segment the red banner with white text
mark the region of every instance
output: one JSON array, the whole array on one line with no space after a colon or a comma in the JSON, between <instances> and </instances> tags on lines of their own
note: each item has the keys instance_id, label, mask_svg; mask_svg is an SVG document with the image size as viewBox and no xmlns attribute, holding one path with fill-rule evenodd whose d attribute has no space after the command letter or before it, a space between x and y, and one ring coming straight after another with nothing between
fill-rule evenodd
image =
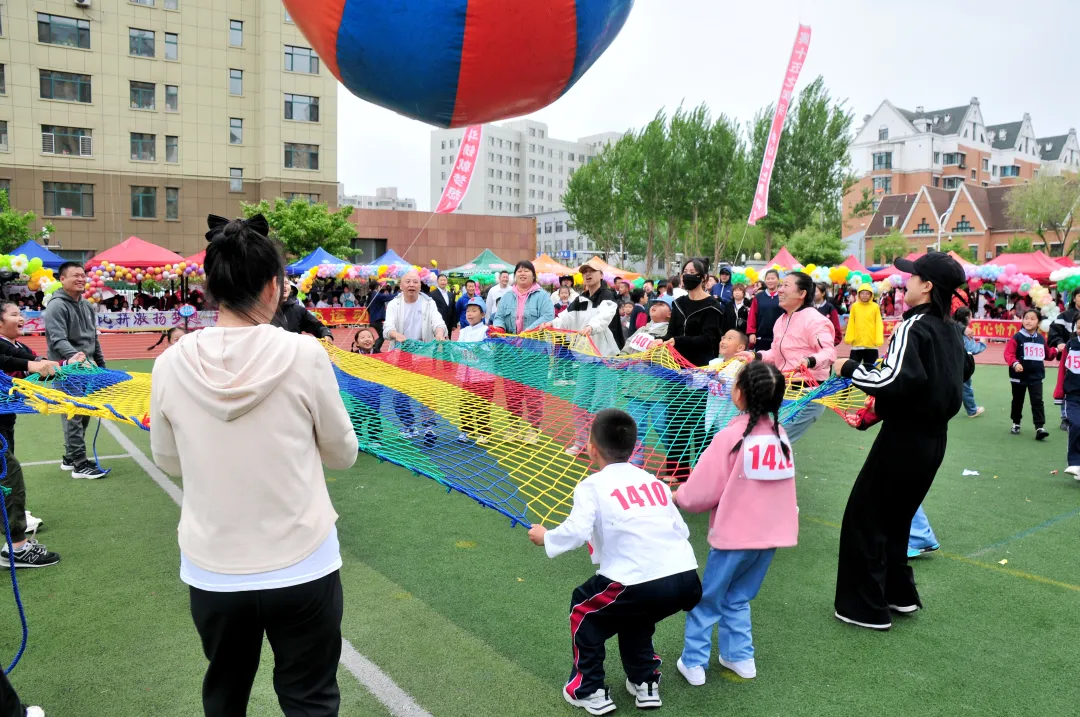
<instances>
[{"instance_id":1,"label":"red banner with white text","mask_svg":"<svg viewBox=\"0 0 1080 717\"><path fill-rule=\"evenodd\" d=\"M1018 320L1006 320L974 319L970 322L969 327L977 339L1000 341L1005 341L1012 337L1022 326L1022 322ZM886 340L890 335L901 319L888 318L883 321Z\"/></svg>"},{"instance_id":2,"label":"red banner with white text","mask_svg":"<svg viewBox=\"0 0 1080 717\"><path fill-rule=\"evenodd\" d=\"M768 199L771 177L785 119L807 54L811 36L811 30L809 26L800 25L797 34L783 83L779 101L776 107L767 143L748 224L753 225L768 213Z\"/></svg>"},{"instance_id":3,"label":"red banner with white text","mask_svg":"<svg viewBox=\"0 0 1080 717\"><path fill-rule=\"evenodd\" d=\"M482 131L482 125L467 126L464 132L456 159L449 178L446 183L442 196L434 212L435 214L451 213L458 209L463 201L472 178L473 172L480 156Z\"/></svg>"}]
</instances>

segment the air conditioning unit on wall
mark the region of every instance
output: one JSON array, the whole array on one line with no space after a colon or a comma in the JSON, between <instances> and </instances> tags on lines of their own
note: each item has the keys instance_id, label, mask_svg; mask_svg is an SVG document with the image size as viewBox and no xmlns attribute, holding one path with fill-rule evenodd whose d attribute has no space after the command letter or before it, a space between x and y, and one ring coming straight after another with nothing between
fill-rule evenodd
<instances>
[{"instance_id":1,"label":"air conditioning unit on wall","mask_svg":"<svg viewBox=\"0 0 1080 717\"><path fill-rule=\"evenodd\" d=\"M74 0L75 6L86 9L91 7L91 0Z\"/></svg>"}]
</instances>

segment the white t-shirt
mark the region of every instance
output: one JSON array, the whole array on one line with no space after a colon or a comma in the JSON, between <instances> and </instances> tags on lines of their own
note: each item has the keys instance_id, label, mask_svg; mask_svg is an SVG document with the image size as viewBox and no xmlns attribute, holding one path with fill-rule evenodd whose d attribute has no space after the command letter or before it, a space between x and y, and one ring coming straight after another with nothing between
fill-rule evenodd
<instances>
[{"instance_id":1,"label":"white t-shirt","mask_svg":"<svg viewBox=\"0 0 1080 717\"><path fill-rule=\"evenodd\" d=\"M415 302L409 303L402 299L401 306L401 325L399 329L402 334L408 339L415 340L422 340L423 320L423 308L421 300L418 298Z\"/></svg>"},{"instance_id":2,"label":"white t-shirt","mask_svg":"<svg viewBox=\"0 0 1080 717\"><path fill-rule=\"evenodd\" d=\"M590 542L592 549L591 561L599 566L598 573L624 585L634 585L696 569L697 561L688 539L689 530L671 496L669 487L650 473L627 463L610 465L583 480L575 489L572 512L562 524L545 534L545 550L550 558Z\"/></svg>"},{"instance_id":3,"label":"white t-shirt","mask_svg":"<svg viewBox=\"0 0 1080 717\"><path fill-rule=\"evenodd\" d=\"M308 557L293 565L278 570L249 574L229 574L217 573L203 569L193 563L181 552L180 578L185 584L208 592L235 592L283 588L312 582L328 575L342 566L338 537L335 526L320 546Z\"/></svg>"}]
</instances>

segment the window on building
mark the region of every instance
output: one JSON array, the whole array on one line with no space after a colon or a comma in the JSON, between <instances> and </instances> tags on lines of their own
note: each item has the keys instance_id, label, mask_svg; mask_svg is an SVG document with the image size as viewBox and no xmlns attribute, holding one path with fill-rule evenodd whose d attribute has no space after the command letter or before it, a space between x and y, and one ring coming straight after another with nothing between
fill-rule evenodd
<instances>
[{"instance_id":1,"label":"window on building","mask_svg":"<svg viewBox=\"0 0 1080 717\"><path fill-rule=\"evenodd\" d=\"M555 232L558 233L562 233L564 230L564 225L563 221L558 221L558 219L555 223Z\"/></svg>"},{"instance_id":2,"label":"window on building","mask_svg":"<svg viewBox=\"0 0 1080 717\"><path fill-rule=\"evenodd\" d=\"M963 166L965 157L965 153L945 153L943 156L943 165L956 165Z\"/></svg>"},{"instance_id":3,"label":"window on building","mask_svg":"<svg viewBox=\"0 0 1080 717\"><path fill-rule=\"evenodd\" d=\"M889 152L872 153L873 166L873 170L888 169L892 169L892 153Z\"/></svg>"},{"instance_id":4,"label":"window on building","mask_svg":"<svg viewBox=\"0 0 1080 717\"><path fill-rule=\"evenodd\" d=\"M569 231L573 231L575 230L575 226L572 221L567 221L566 224L566 230Z\"/></svg>"},{"instance_id":5,"label":"window on building","mask_svg":"<svg viewBox=\"0 0 1080 717\"><path fill-rule=\"evenodd\" d=\"M90 25L88 21L43 13L37 13L37 19L38 41L42 43L90 49Z\"/></svg>"},{"instance_id":6,"label":"window on building","mask_svg":"<svg viewBox=\"0 0 1080 717\"><path fill-rule=\"evenodd\" d=\"M131 186L131 214L132 218L156 219L156 187L136 186Z\"/></svg>"},{"instance_id":7,"label":"window on building","mask_svg":"<svg viewBox=\"0 0 1080 717\"><path fill-rule=\"evenodd\" d=\"M243 172L242 168L230 168L230 177L229 192L243 192Z\"/></svg>"},{"instance_id":8,"label":"window on building","mask_svg":"<svg viewBox=\"0 0 1080 717\"><path fill-rule=\"evenodd\" d=\"M229 118L229 144L243 144L243 122L242 118Z\"/></svg>"},{"instance_id":9,"label":"window on building","mask_svg":"<svg viewBox=\"0 0 1080 717\"><path fill-rule=\"evenodd\" d=\"M166 163L178 163L178 136L171 136L167 135L165 138L166 153L165 158Z\"/></svg>"},{"instance_id":10,"label":"window on building","mask_svg":"<svg viewBox=\"0 0 1080 717\"><path fill-rule=\"evenodd\" d=\"M155 54L155 33L152 31L133 28L129 28L129 54L133 56L148 57L152 58Z\"/></svg>"},{"instance_id":11,"label":"window on building","mask_svg":"<svg viewBox=\"0 0 1080 717\"><path fill-rule=\"evenodd\" d=\"M243 22L238 20L230 20L229 29L229 44L234 47L241 47L243 44Z\"/></svg>"},{"instance_id":12,"label":"window on building","mask_svg":"<svg viewBox=\"0 0 1080 717\"><path fill-rule=\"evenodd\" d=\"M130 134L130 151L132 161L156 161L156 135L144 133L133 133Z\"/></svg>"},{"instance_id":13,"label":"window on building","mask_svg":"<svg viewBox=\"0 0 1080 717\"><path fill-rule=\"evenodd\" d=\"M156 87L154 83L150 83L135 81L130 81L130 108L137 109L154 110L156 107Z\"/></svg>"},{"instance_id":14,"label":"window on building","mask_svg":"<svg viewBox=\"0 0 1080 717\"><path fill-rule=\"evenodd\" d=\"M165 85L165 111L170 112L178 112L178 86L172 85Z\"/></svg>"},{"instance_id":15,"label":"window on building","mask_svg":"<svg viewBox=\"0 0 1080 717\"><path fill-rule=\"evenodd\" d=\"M144 6L150 7L154 7L155 3L154 0L129 0L131 3Z\"/></svg>"},{"instance_id":16,"label":"window on building","mask_svg":"<svg viewBox=\"0 0 1080 717\"><path fill-rule=\"evenodd\" d=\"M992 174L993 178L998 176L998 166L993 164L992 169Z\"/></svg>"},{"instance_id":17,"label":"window on building","mask_svg":"<svg viewBox=\"0 0 1080 717\"><path fill-rule=\"evenodd\" d=\"M920 223L913 232L916 234L929 234L933 232L933 230L925 218L922 218Z\"/></svg>"},{"instance_id":18,"label":"window on building","mask_svg":"<svg viewBox=\"0 0 1080 717\"><path fill-rule=\"evenodd\" d=\"M885 177L877 177L873 178L873 190L875 194L892 194L892 176L887 176Z\"/></svg>"},{"instance_id":19,"label":"window on building","mask_svg":"<svg viewBox=\"0 0 1080 717\"><path fill-rule=\"evenodd\" d=\"M879 141L883 141L888 140L889 136L889 131L888 127L883 125L879 128L878 133L878 137Z\"/></svg>"},{"instance_id":20,"label":"window on building","mask_svg":"<svg viewBox=\"0 0 1080 717\"><path fill-rule=\"evenodd\" d=\"M966 219L966 215L961 215L960 219L954 227L953 231L958 233L963 232L969 232L973 231L973 227L970 222Z\"/></svg>"},{"instance_id":21,"label":"window on building","mask_svg":"<svg viewBox=\"0 0 1080 717\"><path fill-rule=\"evenodd\" d=\"M165 191L166 201L166 220L178 220L179 189L174 187L166 187Z\"/></svg>"},{"instance_id":22,"label":"window on building","mask_svg":"<svg viewBox=\"0 0 1080 717\"><path fill-rule=\"evenodd\" d=\"M293 21L287 9L285 10L284 11L284 22L289 24L293 24Z\"/></svg>"},{"instance_id":23,"label":"window on building","mask_svg":"<svg viewBox=\"0 0 1080 717\"><path fill-rule=\"evenodd\" d=\"M68 156L92 156L92 146L91 129L46 125L42 125L42 152L46 154L52 154Z\"/></svg>"},{"instance_id":24,"label":"window on building","mask_svg":"<svg viewBox=\"0 0 1080 717\"><path fill-rule=\"evenodd\" d=\"M319 98L317 97L285 93L285 119L298 121L319 122Z\"/></svg>"},{"instance_id":25,"label":"window on building","mask_svg":"<svg viewBox=\"0 0 1080 717\"><path fill-rule=\"evenodd\" d=\"M292 143L285 143L285 168L319 170L319 146L315 145Z\"/></svg>"},{"instance_id":26,"label":"window on building","mask_svg":"<svg viewBox=\"0 0 1080 717\"><path fill-rule=\"evenodd\" d=\"M243 71L238 69L229 69L229 93L232 95L243 95Z\"/></svg>"},{"instance_id":27,"label":"window on building","mask_svg":"<svg viewBox=\"0 0 1080 717\"><path fill-rule=\"evenodd\" d=\"M6 94L6 66L0 62L0 95Z\"/></svg>"},{"instance_id":28,"label":"window on building","mask_svg":"<svg viewBox=\"0 0 1080 717\"><path fill-rule=\"evenodd\" d=\"M40 98L47 99L85 103L90 103L92 99L91 84L91 77L87 75L49 70L40 70Z\"/></svg>"},{"instance_id":29,"label":"window on building","mask_svg":"<svg viewBox=\"0 0 1080 717\"><path fill-rule=\"evenodd\" d=\"M178 35L174 33L169 33L164 33L165 47L165 59L174 61L178 60Z\"/></svg>"},{"instance_id":30,"label":"window on building","mask_svg":"<svg viewBox=\"0 0 1080 717\"><path fill-rule=\"evenodd\" d=\"M1000 177L1019 177L1020 173L1020 169L1019 166L1011 165L1013 166L1004 166L1000 167Z\"/></svg>"},{"instance_id":31,"label":"window on building","mask_svg":"<svg viewBox=\"0 0 1080 717\"><path fill-rule=\"evenodd\" d=\"M545 131L543 130L538 130L538 137L542 139L545 137Z\"/></svg>"},{"instance_id":32,"label":"window on building","mask_svg":"<svg viewBox=\"0 0 1080 717\"><path fill-rule=\"evenodd\" d=\"M935 175L932 179L932 185L935 187L940 187L940 177L936 176Z\"/></svg>"},{"instance_id":33,"label":"window on building","mask_svg":"<svg viewBox=\"0 0 1080 717\"><path fill-rule=\"evenodd\" d=\"M934 152L933 155L933 160L934 164L940 164L941 162L941 153L939 152Z\"/></svg>"},{"instance_id":34,"label":"window on building","mask_svg":"<svg viewBox=\"0 0 1080 717\"><path fill-rule=\"evenodd\" d=\"M549 234L552 233L553 227L553 223L551 222L545 222L544 226L544 230L545 234Z\"/></svg>"},{"instance_id":35,"label":"window on building","mask_svg":"<svg viewBox=\"0 0 1080 717\"><path fill-rule=\"evenodd\" d=\"M44 215L52 217L94 217L93 184L81 184L44 182Z\"/></svg>"},{"instance_id":36,"label":"window on building","mask_svg":"<svg viewBox=\"0 0 1080 717\"><path fill-rule=\"evenodd\" d=\"M8 132L7 121L5 120L0 121L0 151L8 151Z\"/></svg>"},{"instance_id":37,"label":"window on building","mask_svg":"<svg viewBox=\"0 0 1080 717\"><path fill-rule=\"evenodd\" d=\"M875 198L872 202L872 207L874 212L877 212L879 208L880 204L880 200L876 199Z\"/></svg>"},{"instance_id":38,"label":"window on building","mask_svg":"<svg viewBox=\"0 0 1080 717\"><path fill-rule=\"evenodd\" d=\"M529 136L536 136L536 132L535 128L529 128Z\"/></svg>"},{"instance_id":39,"label":"window on building","mask_svg":"<svg viewBox=\"0 0 1080 717\"><path fill-rule=\"evenodd\" d=\"M975 169L971 169L971 176L972 180L976 180L977 178L977 173Z\"/></svg>"},{"instance_id":40,"label":"window on building","mask_svg":"<svg viewBox=\"0 0 1080 717\"><path fill-rule=\"evenodd\" d=\"M490 178L493 178L494 176L494 169L490 169L490 168L486 171L488 172L487 176Z\"/></svg>"},{"instance_id":41,"label":"window on building","mask_svg":"<svg viewBox=\"0 0 1080 717\"><path fill-rule=\"evenodd\" d=\"M164 0L164 9L169 10L179 10L179 0Z\"/></svg>"},{"instance_id":42,"label":"window on building","mask_svg":"<svg viewBox=\"0 0 1080 717\"><path fill-rule=\"evenodd\" d=\"M951 190L956 189L963 183L964 179L963 177L947 177L943 179L942 186L944 189Z\"/></svg>"},{"instance_id":43,"label":"window on building","mask_svg":"<svg viewBox=\"0 0 1080 717\"><path fill-rule=\"evenodd\" d=\"M318 74L319 70L319 59L313 50L309 48L285 45L285 70L302 73L314 74Z\"/></svg>"},{"instance_id":44,"label":"window on building","mask_svg":"<svg viewBox=\"0 0 1080 717\"><path fill-rule=\"evenodd\" d=\"M990 172L990 163L989 159L985 158L982 161L982 171L986 172Z\"/></svg>"}]
</instances>

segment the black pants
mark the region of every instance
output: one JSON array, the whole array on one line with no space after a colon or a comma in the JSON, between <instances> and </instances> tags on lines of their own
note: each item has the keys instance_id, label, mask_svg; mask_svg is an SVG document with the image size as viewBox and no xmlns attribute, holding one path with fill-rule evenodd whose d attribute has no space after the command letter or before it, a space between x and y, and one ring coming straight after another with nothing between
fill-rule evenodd
<instances>
[{"instance_id":1,"label":"black pants","mask_svg":"<svg viewBox=\"0 0 1080 717\"><path fill-rule=\"evenodd\" d=\"M328 717L338 715L340 698L336 675L342 645L341 630L343 599L339 571L314 581L286 588L228 593L210 592L190 587L191 613L209 663L203 682L203 706L206 717L245 717L253 681L259 665L264 631L274 653L274 686L282 712L287 717Z\"/></svg>"},{"instance_id":2,"label":"black pants","mask_svg":"<svg viewBox=\"0 0 1080 717\"><path fill-rule=\"evenodd\" d=\"M10 451L6 454L7 472L0 484L7 487L11 490L11 494L4 499L5 507L8 515L9 527L13 544L24 541L27 524L25 515L26 505L26 493L24 479L21 464ZM0 542L6 542L6 538L0 532Z\"/></svg>"},{"instance_id":3,"label":"black pants","mask_svg":"<svg viewBox=\"0 0 1080 717\"><path fill-rule=\"evenodd\" d=\"M661 661L653 649L652 638L656 623L678 612L691 610L700 601L702 590L696 569L631 586L622 585L598 574L574 590L571 604L570 623L574 661L569 681L564 688L572 698L585 698L600 689L606 689L604 667L606 639L618 634L621 659L627 676L633 684L659 681Z\"/></svg>"},{"instance_id":4,"label":"black pants","mask_svg":"<svg viewBox=\"0 0 1080 717\"><path fill-rule=\"evenodd\" d=\"M764 337L758 335L755 343L751 350L757 352L765 351L771 349L773 338L772 336Z\"/></svg>"},{"instance_id":5,"label":"black pants","mask_svg":"<svg viewBox=\"0 0 1080 717\"><path fill-rule=\"evenodd\" d=\"M948 434L917 432L885 421L855 482L844 513L840 539L835 605L837 613L855 621L878 625L891 623L889 605L904 606L921 605L911 569L907 564L907 547L911 521L929 489L945 454Z\"/></svg>"},{"instance_id":6,"label":"black pants","mask_svg":"<svg viewBox=\"0 0 1080 717\"><path fill-rule=\"evenodd\" d=\"M865 366L872 366L877 362L879 355L878 349L851 349L849 356L849 360L856 361Z\"/></svg>"},{"instance_id":7,"label":"black pants","mask_svg":"<svg viewBox=\"0 0 1080 717\"><path fill-rule=\"evenodd\" d=\"M7 450L15 455L15 432L16 414L0 414L0 432L7 444Z\"/></svg>"},{"instance_id":8,"label":"black pants","mask_svg":"<svg viewBox=\"0 0 1080 717\"><path fill-rule=\"evenodd\" d=\"M1021 383L1012 383L1011 419L1013 424L1019 425L1022 420L1025 393L1029 397L1034 425L1037 430L1045 425L1045 417L1043 395L1043 384L1042 380L1025 385Z\"/></svg>"},{"instance_id":9,"label":"black pants","mask_svg":"<svg viewBox=\"0 0 1080 717\"><path fill-rule=\"evenodd\" d=\"M0 717L25 717L26 711L13 687L11 685L2 669L0 669Z\"/></svg>"}]
</instances>

